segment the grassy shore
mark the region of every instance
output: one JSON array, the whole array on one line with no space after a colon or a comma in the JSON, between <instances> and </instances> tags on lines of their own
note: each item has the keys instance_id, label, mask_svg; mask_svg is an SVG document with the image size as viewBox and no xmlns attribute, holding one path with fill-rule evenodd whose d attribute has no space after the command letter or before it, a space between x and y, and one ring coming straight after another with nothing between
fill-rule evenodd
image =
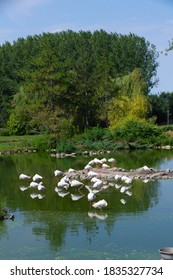
<instances>
[{"instance_id":1,"label":"grassy shore","mask_svg":"<svg viewBox=\"0 0 173 280\"><path fill-rule=\"evenodd\" d=\"M7 152L7 151L11 152L16 150L21 151L21 150L34 149L44 150L46 147L46 141L48 140L48 136L46 135L26 135L22 136L0 136L0 152Z\"/></svg>"},{"instance_id":2,"label":"grassy shore","mask_svg":"<svg viewBox=\"0 0 173 280\"><path fill-rule=\"evenodd\" d=\"M109 150L112 151L118 149L144 149L158 147L162 147L168 145L173 147L173 128L169 126L163 127L159 127L152 124L134 120L130 120L113 130L105 128L94 127L87 130L81 134L75 135L69 139L63 139L57 136L53 135L43 134L41 135L5 136L0 135L0 152L11 152L27 150L32 150L43 151L47 150L54 149L59 153L70 153L75 152L79 153L90 150L95 151L105 151Z\"/></svg>"}]
</instances>

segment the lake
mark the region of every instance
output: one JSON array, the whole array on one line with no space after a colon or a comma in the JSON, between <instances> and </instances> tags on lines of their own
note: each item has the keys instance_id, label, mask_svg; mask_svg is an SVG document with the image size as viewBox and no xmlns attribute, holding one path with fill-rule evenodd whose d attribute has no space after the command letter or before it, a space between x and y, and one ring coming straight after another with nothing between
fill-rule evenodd
<instances>
[{"instance_id":1,"label":"lake","mask_svg":"<svg viewBox=\"0 0 173 280\"><path fill-rule=\"evenodd\" d=\"M169 179L158 180L145 182L141 180L134 180L130 189L132 196L120 192L114 185L115 182L108 188L98 193L95 200L97 201L103 198L108 202L108 206L101 210L97 210L92 207L91 203L87 201L87 189L83 186L79 193L77 189L71 188L63 198L54 191L60 178L54 176L54 169L66 171L70 168L81 169L94 157L71 157L59 159L52 157L48 153L18 154L0 157L0 205L8 208L15 216L14 220L8 220L0 221L0 260L23 260L27 259L34 260L47 260L51 259L70 260L128 260L139 259L155 260L160 259L159 247L173 246L172 234L173 230L173 181ZM157 150L139 151L117 151L113 153L95 156L99 158L116 158L116 166L128 169L141 167L145 165L158 169L173 169L173 150ZM42 191L42 197L31 198L30 194L37 193L33 188L24 189L29 186L30 181L18 180L21 173L27 174L32 176L37 173L43 176L43 183L46 189ZM71 198L71 194L83 194L80 200L74 201ZM125 204L121 204L121 199L126 200Z\"/></svg>"}]
</instances>

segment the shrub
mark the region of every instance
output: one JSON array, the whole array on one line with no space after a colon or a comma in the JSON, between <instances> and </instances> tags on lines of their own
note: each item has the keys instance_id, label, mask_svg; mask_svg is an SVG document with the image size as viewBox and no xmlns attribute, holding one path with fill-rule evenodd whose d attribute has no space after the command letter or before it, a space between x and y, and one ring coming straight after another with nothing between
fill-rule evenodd
<instances>
[{"instance_id":1,"label":"shrub","mask_svg":"<svg viewBox=\"0 0 173 280\"><path fill-rule=\"evenodd\" d=\"M111 138L111 131L110 131L106 128L101 128L97 126L98 127L94 127L86 129L85 132L79 135L76 135L75 140L76 138L76 141L93 141L93 142L96 141L100 141L106 139Z\"/></svg>"},{"instance_id":2,"label":"shrub","mask_svg":"<svg viewBox=\"0 0 173 280\"><path fill-rule=\"evenodd\" d=\"M65 140L61 139L57 144L56 149L57 152L62 153L62 152L65 153L71 153L76 151L76 147L74 143L73 143L69 140Z\"/></svg>"},{"instance_id":3,"label":"shrub","mask_svg":"<svg viewBox=\"0 0 173 280\"><path fill-rule=\"evenodd\" d=\"M34 148L40 151L44 151L50 148L49 136L45 134L46 135L40 135L28 137L28 139L24 140L23 143L26 147L29 147Z\"/></svg>"},{"instance_id":4,"label":"shrub","mask_svg":"<svg viewBox=\"0 0 173 280\"><path fill-rule=\"evenodd\" d=\"M9 130L7 129L0 129L0 136L10 136L11 134Z\"/></svg>"},{"instance_id":5,"label":"shrub","mask_svg":"<svg viewBox=\"0 0 173 280\"><path fill-rule=\"evenodd\" d=\"M164 137L163 133L160 127L157 126L151 123L145 121L134 119L129 119L131 120L126 120L121 124L114 129L113 132L115 139L119 141L120 140L124 140L128 142L132 142L151 143L154 141L154 142L159 138L160 138Z\"/></svg>"}]
</instances>

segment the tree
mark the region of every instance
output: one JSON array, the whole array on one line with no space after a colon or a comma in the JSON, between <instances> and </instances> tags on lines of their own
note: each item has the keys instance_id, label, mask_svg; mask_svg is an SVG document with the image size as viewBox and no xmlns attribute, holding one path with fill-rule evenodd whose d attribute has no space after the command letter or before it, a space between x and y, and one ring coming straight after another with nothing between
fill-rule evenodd
<instances>
[{"instance_id":1,"label":"tree","mask_svg":"<svg viewBox=\"0 0 173 280\"><path fill-rule=\"evenodd\" d=\"M16 80L15 79L15 70L13 67L13 51L12 47L10 43L6 42L3 46L4 47L0 47L0 127L3 127L6 123L8 119L9 115L8 111L10 107L10 103L14 94L15 94L18 88L18 85Z\"/></svg>"},{"instance_id":2,"label":"tree","mask_svg":"<svg viewBox=\"0 0 173 280\"><path fill-rule=\"evenodd\" d=\"M53 33L44 33L40 35L28 36L26 39L20 38L11 45L5 45L0 48L0 57L3 67L0 66L0 72L4 72L0 77L0 83L5 81L5 85L3 90L0 95L2 103L3 124L8 118L9 111L11 114L10 123L14 123L14 119L18 122L20 119L21 124L26 124L27 130L34 125L36 130L48 128L48 132L62 129L63 124L70 123L73 128L74 126L76 131L83 132L86 128L98 125L108 126L108 105L118 96L120 103L120 98L126 102L126 94L122 90L126 88L130 91L131 86L130 82L126 82L128 75L138 68L145 83L145 90L142 92L147 96L149 91L156 82L157 58L157 53L154 46L144 39L133 34L125 35L114 33L108 33L102 30L93 32L74 32L68 29L68 31ZM141 99L136 97L135 102L142 104ZM139 92L136 87L132 92ZM7 66L4 65L8 57ZM12 111L8 110L12 104ZM122 86L122 81L127 85ZM134 100L130 106L133 107ZM4 51L7 55L2 55ZM131 95L127 97L131 100ZM132 114L142 114L136 112ZM131 80L135 80L134 76Z\"/></svg>"},{"instance_id":3,"label":"tree","mask_svg":"<svg viewBox=\"0 0 173 280\"><path fill-rule=\"evenodd\" d=\"M156 95L149 95L149 99L151 106L151 111L150 115L153 116L155 116L157 125L158 124L170 124L168 123L172 122L173 114L173 92L161 92L160 94Z\"/></svg>"},{"instance_id":4,"label":"tree","mask_svg":"<svg viewBox=\"0 0 173 280\"><path fill-rule=\"evenodd\" d=\"M150 108L148 98L146 95L146 91L147 87L145 80L144 80L140 69L135 69L133 72L128 75L124 76L125 77L115 79L115 83L117 94L117 96L112 98L110 101L110 103L108 111L108 115L110 126L112 129L125 119L145 119L147 116L149 112Z\"/></svg>"}]
</instances>

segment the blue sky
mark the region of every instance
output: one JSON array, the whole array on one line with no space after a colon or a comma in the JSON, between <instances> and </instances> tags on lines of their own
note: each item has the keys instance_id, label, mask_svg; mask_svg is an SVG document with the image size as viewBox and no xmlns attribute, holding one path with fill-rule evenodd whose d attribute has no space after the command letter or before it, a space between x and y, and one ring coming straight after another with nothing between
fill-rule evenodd
<instances>
[{"instance_id":1,"label":"blue sky","mask_svg":"<svg viewBox=\"0 0 173 280\"><path fill-rule=\"evenodd\" d=\"M84 0L0 0L0 46L7 41L12 42L20 37L26 38L29 35L41 34L43 32L56 32L70 29L76 31L82 30L91 31L102 29L108 32L115 32L123 34L135 33L136 35L145 37L150 43L154 44L159 52L164 50L168 47L169 43L173 37L173 0ZM159 59L160 66L158 70L159 85L151 91L154 93L164 91L173 91L173 51L167 56L160 54Z\"/></svg>"}]
</instances>

